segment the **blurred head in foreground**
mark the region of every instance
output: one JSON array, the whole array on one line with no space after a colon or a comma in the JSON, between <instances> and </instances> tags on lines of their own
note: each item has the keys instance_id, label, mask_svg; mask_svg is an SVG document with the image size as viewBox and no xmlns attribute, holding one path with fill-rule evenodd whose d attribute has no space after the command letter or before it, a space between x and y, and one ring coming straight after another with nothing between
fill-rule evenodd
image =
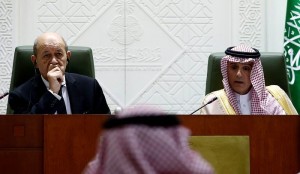
<instances>
[{"instance_id":1,"label":"blurred head in foreground","mask_svg":"<svg viewBox=\"0 0 300 174\"><path fill-rule=\"evenodd\" d=\"M100 144L95 159L89 163L84 172L86 174L98 174L102 173L109 174L109 173L116 174L143 174L168 173L172 174L176 173L201 174L209 174L213 173L211 166L197 153L190 149L188 142L190 131L181 125L178 119L173 115L167 115L156 108L144 107L140 107L136 108L128 108L122 111L113 118L110 118L104 125L104 130Z\"/></svg>"}]
</instances>

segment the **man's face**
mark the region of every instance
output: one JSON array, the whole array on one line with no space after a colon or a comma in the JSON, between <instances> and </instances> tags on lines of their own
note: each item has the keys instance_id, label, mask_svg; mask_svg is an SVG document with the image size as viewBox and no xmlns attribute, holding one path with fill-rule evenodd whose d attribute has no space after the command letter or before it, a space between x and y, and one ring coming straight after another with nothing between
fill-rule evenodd
<instances>
[{"instance_id":1,"label":"man's face","mask_svg":"<svg viewBox=\"0 0 300 174\"><path fill-rule=\"evenodd\" d=\"M47 34L49 35L45 35L41 36L38 40L37 49L37 55L33 57L35 57L36 66L39 70L42 76L47 80L47 75L48 71L49 71L55 67L59 67L59 68L64 75L66 67L67 63L67 60L70 56L70 51L66 52L65 47L65 45L63 41L59 36L51 34Z\"/></svg>"},{"instance_id":2,"label":"man's face","mask_svg":"<svg viewBox=\"0 0 300 174\"><path fill-rule=\"evenodd\" d=\"M252 86L250 79L251 71L253 66L253 62L246 63L228 62L227 65L227 71L229 84L232 89L237 93L243 95L243 94L247 94L250 90Z\"/></svg>"}]
</instances>

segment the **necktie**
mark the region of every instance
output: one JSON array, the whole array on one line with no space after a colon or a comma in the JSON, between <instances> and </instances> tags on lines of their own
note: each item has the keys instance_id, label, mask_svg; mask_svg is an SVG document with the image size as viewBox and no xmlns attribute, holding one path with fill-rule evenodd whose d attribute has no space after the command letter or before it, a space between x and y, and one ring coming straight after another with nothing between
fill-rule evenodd
<instances>
[{"instance_id":1,"label":"necktie","mask_svg":"<svg viewBox=\"0 0 300 174\"><path fill-rule=\"evenodd\" d=\"M62 91L63 85L62 85L59 91L58 95L62 96L61 97L61 99L59 103L59 108L57 110L57 114L67 114L66 109L65 103L64 100L62 93Z\"/></svg>"}]
</instances>

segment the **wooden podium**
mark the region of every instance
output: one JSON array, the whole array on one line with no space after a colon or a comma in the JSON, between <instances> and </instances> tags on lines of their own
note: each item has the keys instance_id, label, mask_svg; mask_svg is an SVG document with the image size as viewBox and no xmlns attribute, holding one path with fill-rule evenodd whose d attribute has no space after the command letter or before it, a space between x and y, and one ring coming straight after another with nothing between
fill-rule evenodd
<instances>
[{"instance_id":1,"label":"wooden podium","mask_svg":"<svg viewBox=\"0 0 300 174\"><path fill-rule=\"evenodd\" d=\"M74 115L70 116L64 115L2 115L0 118L0 174L39 174L43 173L48 174L80 174L88 162L94 157L99 138L102 123L107 119L107 116L91 115ZM184 126L188 127L192 131L192 135L244 135L249 136L250 142L250 171L254 174L279 173L295 174L300 171L300 118L296 116L197 116L180 115L179 117Z\"/></svg>"}]
</instances>

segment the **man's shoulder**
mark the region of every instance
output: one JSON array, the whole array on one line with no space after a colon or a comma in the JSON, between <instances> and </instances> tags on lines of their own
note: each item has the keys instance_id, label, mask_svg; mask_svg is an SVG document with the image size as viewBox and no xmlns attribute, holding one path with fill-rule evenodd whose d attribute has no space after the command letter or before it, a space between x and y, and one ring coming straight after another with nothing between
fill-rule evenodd
<instances>
[{"instance_id":1,"label":"man's shoulder","mask_svg":"<svg viewBox=\"0 0 300 174\"><path fill-rule=\"evenodd\" d=\"M29 97L34 92L36 92L36 89L40 89L39 83L38 80L42 80L37 78L39 78L38 75L35 75L35 76L31 78L23 83L17 86L13 89L10 92L9 98L11 98L11 96L21 96L25 98Z\"/></svg>"},{"instance_id":2,"label":"man's shoulder","mask_svg":"<svg viewBox=\"0 0 300 174\"><path fill-rule=\"evenodd\" d=\"M266 86L266 88L269 94L271 94L271 96L275 98L284 110L286 114L291 115L298 115L297 111L296 110L288 96L283 89L276 85L269 85L271 86Z\"/></svg>"},{"instance_id":3,"label":"man's shoulder","mask_svg":"<svg viewBox=\"0 0 300 174\"><path fill-rule=\"evenodd\" d=\"M226 96L225 90L224 89L220 89L215 91L214 91L206 95L205 98L209 100L214 98L217 97L219 98L220 97L225 95Z\"/></svg>"},{"instance_id":4,"label":"man's shoulder","mask_svg":"<svg viewBox=\"0 0 300 174\"><path fill-rule=\"evenodd\" d=\"M87 86L91 84L98 83L98 81L94 78L87 76L75 73L65 73L65 75L67 83L72 83L72 84L76 83L82 85L87 85Z\"/></svg>"},{"instance_id":5,"label":"man's shoulder","mask_svg":"<svg viewBox=\"0 0 300 174\"><path fill-rule=\"evenodd\" d=\"M19 85L14 89L13 89L14 91L19 90L23 90L21 91L28 89L28 90L32 89L33 86L36 85L39 77L37 75L35 76L30 78L30 79Z\"/></svg>"},{"instance_id":6,"label":"man's shoulder","mask_svg":"<svg viewBox=\"0 0 300 174\"><path fill-rule=\"evenodd\" d=\"M93 81L97 79L84 75L75 73L67 73L66 71L65 75L68 81L68 79L70 79L82 81Z\"/></svg>"},{"instance_id":7,"label":"man's shoulder","mask_svg":"<svg viewBox=\"0 0 300 174\"><path fill-rule=\"evenodd\" d=\"M289 98L283 89L276 85L269 85L271 86L266 86L266 89L269 94L273 97L281 104L281 102L287 99L288 98Z\"/></svg>"},{"instance_id":8,"label":"man's shoulder","mask_svg":"<svg viewBox=\"0 0 300 174\"><path fill-rule=\"evenodd\" d=\"M277 85L268 85L270 86L266 86L266 90L273 96L275 97L277 95L286 95L285 91Z\"/></svg>"},{"instance_id":9,"label":"man's shoulder","mask_svg":"<svg viewBox=\"0 0 300 174\"><path fill-rule=\"evenodd\" d=\"M89 79L94 79L94 78L84 75L75 73L71 73L67 72L64 74L68 77L79 78L83 78L86 79L84 78Z\"/></svg>"}]
</instances>

